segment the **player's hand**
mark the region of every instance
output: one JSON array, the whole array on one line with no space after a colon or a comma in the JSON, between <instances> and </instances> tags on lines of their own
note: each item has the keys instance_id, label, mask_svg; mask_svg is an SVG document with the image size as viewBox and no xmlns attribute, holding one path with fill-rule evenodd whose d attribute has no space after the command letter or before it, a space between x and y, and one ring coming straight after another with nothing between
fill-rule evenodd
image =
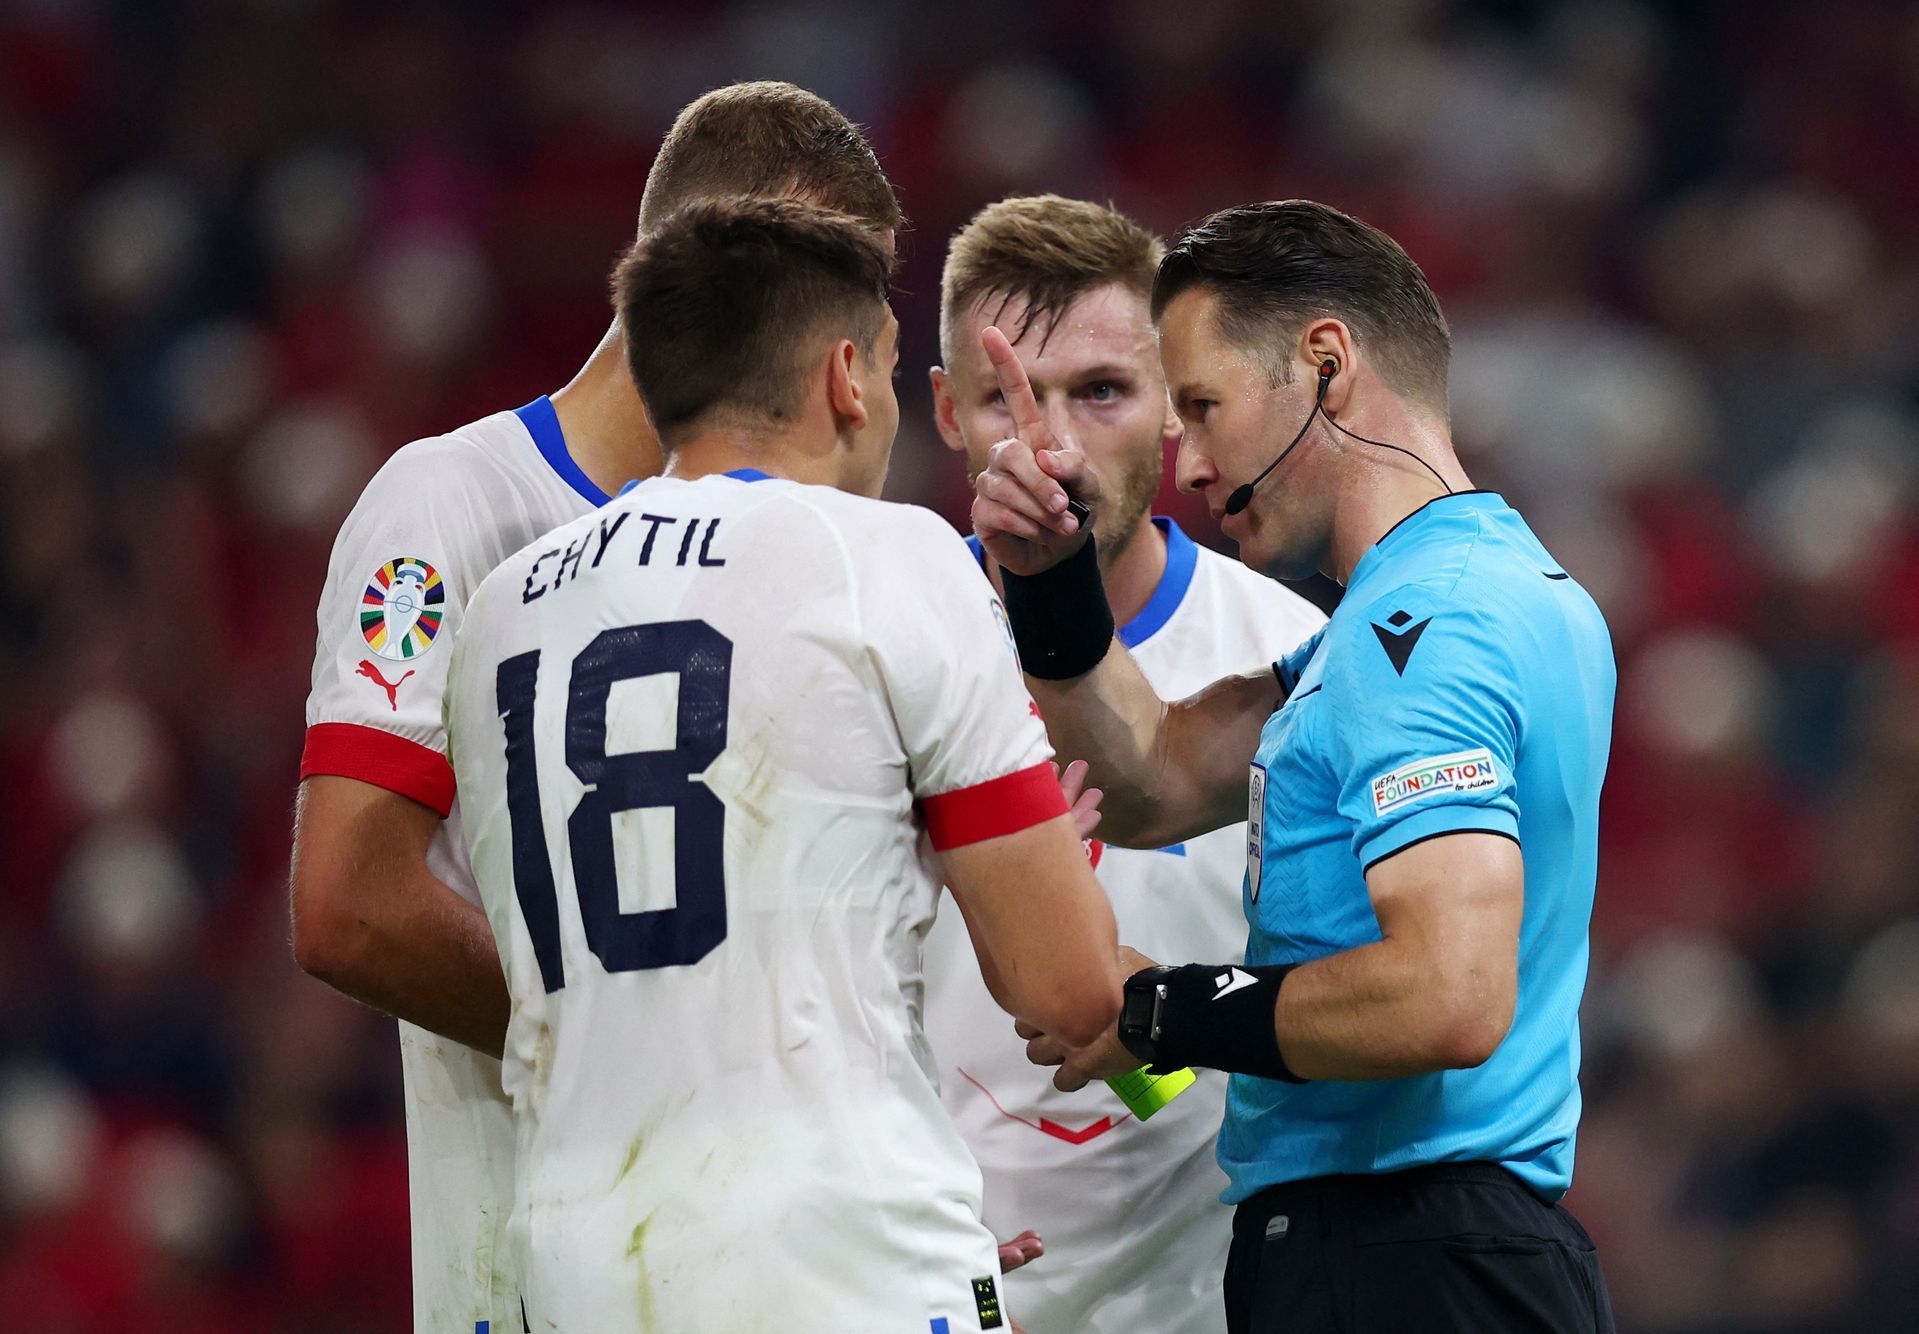
<instances>
[{"instance_id":1,"label":"player's hand","mask_svg":"<svg viewBox=\"0 0 1919 1334\"><path fill-rule=\"evenodd\" d=\"M1142 1062L1120 1043L1116 1026L1087 1046L1076 1048L1069 1047L1058 1039L1022 1022L1016 1025L1016 1033L1028 1040L1027 1051L1029 1060L1036 1065L1058 1067L1053 1079L1054 1086L1062 1092L1075 1092L1095 1080L1114 1078L1138 1069Z\"/></svg>"},{"instance_id":2,"label":"player's hand","mask_svg":"<svg viewBox=\"0 0 1919 1334\"><path fill-rule=\"evenodd\" d=\"M1044 1244L1038 1233L1029 1229L1008 1241L997 1244L1001 1273L1010 1273L1044 1254Z\"/></svg>"},{"instance_id":3,"label":"player's hand","mask_svg":"<svg viewBox=\"0 0 1919 1334\"><path fill-rule=\"evenodd\" d=\"M1077 1091L1096 1079L1108 1079L1127 1074L1139 1068L1141 1061L1120 1042L1116 1024L1091 1044L1075 1049L1025 1021L1016 1021L1016 1034L1027 1041L1027 1057L1033 1064L1058 1068L1053 1080L1055 1087L1064 1092ZM1130 947L1119 947L1119 968L1124 978L1155 963Z\"/></svg>"},{"instance_id":4,"label":"player's hand","mask_svg":"<svg viewBox=\"0 0 1919 1334\"><path fill-rule=\"evenodd\" d=\"M1004 568L1021 575L1039 574L1077 551L1085 539L1082 523L1069 509L1069 500L1094 509L1100 501L1098 482L1075 441L1057 436L1045 422L1025 371L1009 340L996 326L983 329L980 342L992 364L1014 426L1014 436L996 443L987 453L988 467L975 478L975 498L971 512L975 531L987 553Z\"/></svg>"},{"instance_id":5,"label":"player's hand","mask_svg":"<svg viewBox=\"0 0 1919 1334\"><path fill-rule=\"evenodd\" d=\"M1070 808L1069 812L1077 835L1082 841L1089 840L1101 817L1099 804L1103 796L1103 790L1083 787L1090 766L1084 760L1075 760L1067 765L1063 773L1055 763L1054 770Z\"/></svg>"},{"instance_id":6,"label":"player's hand","mask_svg":"<svg viewBox=\"0 0 1919 1334\"><path fill-rule=\"evenodd\" d=\"M1127 1074L1139 1067L1140 1060L1119 1041L1117 1024L1093 1043L1075 1049L1023 1021L1017 1021L1016 1033L1028 1043L1027 1056L1033 1064L1058 1068L1053 1080L1055 1087L1065 1092L1076 1091L1096 1079L1108 1079ZM1155 962L1136 950L1122 945L1118 951L1121 977L1129 977L1140 970L1155 966Z\"/></svg>"}]
</instances>

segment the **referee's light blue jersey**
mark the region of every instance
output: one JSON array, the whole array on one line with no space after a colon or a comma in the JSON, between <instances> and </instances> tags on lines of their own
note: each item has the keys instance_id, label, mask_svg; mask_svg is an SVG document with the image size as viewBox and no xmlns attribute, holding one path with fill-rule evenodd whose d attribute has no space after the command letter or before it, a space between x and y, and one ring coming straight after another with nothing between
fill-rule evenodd
<instances>
[{"instance_id":1,"label":"referee's light blue jersey","mask_svg":"<svg viewBox=\"0 0 1919 1334\"><path fill-rule=\"evenodd\" d=\"M1364 877L1366 869L1422 840L1470 830L1515 838L1523 852L1524 886L1516 1013L1507 1037L1483 1066L1388 1081L1285 1083L1234 1075L1218 1151L1232 1204L1276 1183L1337 1173L1380 1173L1441 1161L1501 1162L1548 1199L1569 1187L1580 1104L1578 1010L1587 972L1600 790L1608 753L1616 676L1609 636L1598 608L1498 494L1471 491L1436 500L1410 515L1361 558L1327 627L1279 666L1291 693L1264 727L1252 778L1246 898L1249 964L1301 963L1380 939Z\"/></svg>"}]
</instances>

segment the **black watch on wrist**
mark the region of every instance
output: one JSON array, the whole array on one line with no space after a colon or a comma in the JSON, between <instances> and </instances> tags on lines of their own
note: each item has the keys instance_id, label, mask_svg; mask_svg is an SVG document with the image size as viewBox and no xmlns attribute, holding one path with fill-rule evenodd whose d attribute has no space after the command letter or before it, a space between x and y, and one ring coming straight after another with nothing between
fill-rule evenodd
<instances>
[{"instance_id":1,"label":"black watch on wrist","mask_svg":"<svg viewBox=\"0 0 1919 1334\"><path fill-rule=\"evenodd\" d=\"M1129 1052L1149 1063L1156 1062L1161 1034L1161 1011L1167 995L1166 978L1178 970L1171 966L1159 965L1134 973L1124 982L1122 1008L1118 1023L1118 1037Z\"/></svg>"}]
</instances>

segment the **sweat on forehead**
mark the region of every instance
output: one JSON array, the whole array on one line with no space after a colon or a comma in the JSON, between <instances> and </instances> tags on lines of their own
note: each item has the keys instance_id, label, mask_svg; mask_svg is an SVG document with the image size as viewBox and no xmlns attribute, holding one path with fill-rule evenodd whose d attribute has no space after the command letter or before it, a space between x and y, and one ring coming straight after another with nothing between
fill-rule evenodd
<instances>
[{"instance_id":1,"label":"sweat on forehead","mask_svg":"<svg viewBox=\"0 0 1919 1334\"><path fill-rule=\"evenodd\" d=\"M1018 292L1001 293L989 322L1007 332L1015 346L1022 344L1029 333L1037 329L1039 337L1033 351L1035 355L1043 353L1054 330L1065 313L1066 305L1043 301L1025 300ZM1008 313L1017 303L1018 308L1014 319L1009 321ZM982 305L992 303L990 295Z\"/></svg>"},{"instance_id":2,"label":"sweat on forehead","mask_svg":"<svg viewBox=\"0 0 1919 1334\"><path fill-rule=\"evenodd\" d=\"M1144 372L1146 362L1157 364L1156 346L1144 296L1112 284L1075 296L1060 310L1036 310L1019 297L990 297L963 314L950 332L954 343L946 362L950 370L985 369L986 360L979 347L979 336L986 327L997 327L1017 349L1021 360L1041 376L1071 374L1092 365L1125 366Z\"/></svg>"}]
</instances>

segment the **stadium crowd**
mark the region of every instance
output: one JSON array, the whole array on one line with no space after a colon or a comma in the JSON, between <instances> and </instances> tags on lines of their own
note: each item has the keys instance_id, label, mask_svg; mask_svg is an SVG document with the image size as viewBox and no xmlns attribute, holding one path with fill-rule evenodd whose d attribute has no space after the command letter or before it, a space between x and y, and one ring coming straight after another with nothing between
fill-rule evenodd
<instances>
[{"instance_id":1,"label":"stadium crowd","mask_svg":"<svg viewBox=\"0 0 1919 1334\"><path fill-rule=\"evenodd\" d=\"M606 271L627 239L657 137L684 100L733 77L793 78L865 123L912 219L895 301L905 329L904 423L888 495L965 519L965 478L932 431L925 392L944 239L982 203L1020 189L1107 199L1169 234L1216 206L1278 196L1322 198L1385 228L1419 260L1455 321L1454 432L1478 484L1504 489L1605 607L1622 669L1585 1022L1587 1108L1572 1203L1601 1246L1622 1329L1673 1334L1919 1329L1919 579L1919 14L1893 2L1640 4L1377 0L1281 19L1259 4L1192 0L1173 24L1148 0L926 7L876 1L745 6L207 0L143 4L0 2L0 1086L0 1310L36 1331L392 1331L406 1325L406 1193L394 1026L299 973L287 949L285 862L319 587L335 527L381 459L402 443L559 387L607 325ZM1217 541L1202 509L1169 494L1165 508Z\"/></svg>"}]
</instances>

